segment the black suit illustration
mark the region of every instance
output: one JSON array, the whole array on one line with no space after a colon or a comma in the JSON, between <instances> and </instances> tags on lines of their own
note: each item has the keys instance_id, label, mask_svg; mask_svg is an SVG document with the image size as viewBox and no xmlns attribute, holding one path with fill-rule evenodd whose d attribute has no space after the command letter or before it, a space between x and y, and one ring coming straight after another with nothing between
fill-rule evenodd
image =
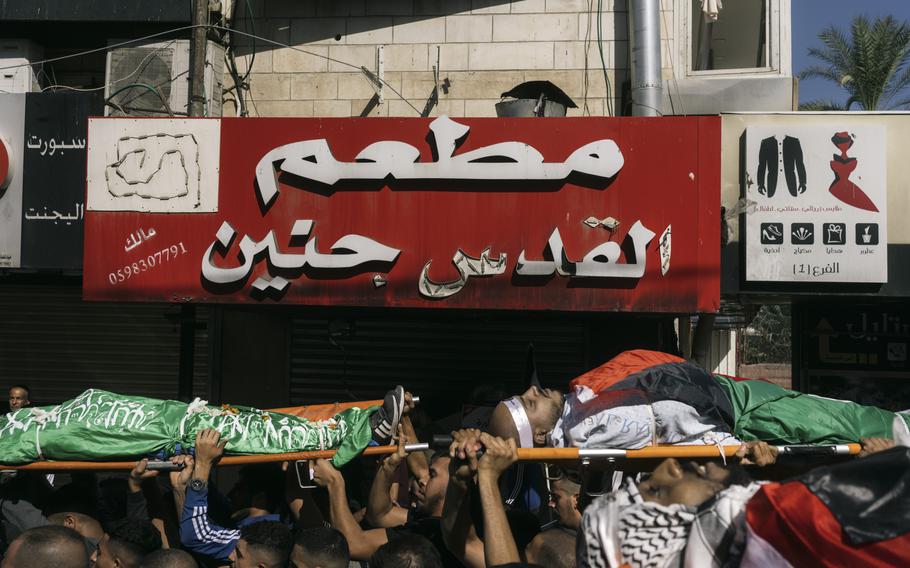
<instances>
[{"instance_id":1,"label":"black suit illustration","mask_svg":"<svg viewBox=\"0 0 910 568\"><path fill-rule=\"evenodd\" d=\"M758 192L772 198L777 188L779 163L782 163L785 180L789 193L795 197L802 194L806 191L806 174L801 146L799 139L789 136L785 136L779 148L777 138L773 136L762 140L759 151L758 180Z\"/></svg>"}]
</instances>

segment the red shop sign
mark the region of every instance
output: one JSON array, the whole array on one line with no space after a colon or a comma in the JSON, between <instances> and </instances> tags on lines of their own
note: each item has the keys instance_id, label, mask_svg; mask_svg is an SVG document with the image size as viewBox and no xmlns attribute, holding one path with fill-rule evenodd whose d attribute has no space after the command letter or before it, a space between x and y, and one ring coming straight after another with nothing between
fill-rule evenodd
<instances>
[{"instance_id":1,"label":"red shop sign","mask_svg":"<svg viewBox=\"0 0 910 568\"><path fill-rule=\"evenodd\" d=\"M91 119L89 130L88 189L85 234L84 297L89 300L173 301L452 308L674 312L715 312L719 305L720 120L716 117L667 118L439 119L284 118L240 119Z\"/></svg>"}]
</instances>

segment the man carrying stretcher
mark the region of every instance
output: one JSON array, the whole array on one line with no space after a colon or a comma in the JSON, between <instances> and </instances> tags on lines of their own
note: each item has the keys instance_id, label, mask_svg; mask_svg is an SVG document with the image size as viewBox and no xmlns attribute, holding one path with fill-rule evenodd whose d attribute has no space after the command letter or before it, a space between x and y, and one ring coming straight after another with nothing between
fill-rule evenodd
<instances>
[{"instance_id":1,"label":"man carrying stretcher","mask_svg":"<svg viewBox=\"0 0 910 568\"><path fill-rule=\"evenodd\" d=\"M893 413L878 408L789 391L762 380L740 380L713 374L676 356L654 351L636 350L624 352L602 365L574 379L565 398L559 391L533 386L522 394L503 401L494 409L488 429L495 435L516 440L520 448L540 446L637 449L657 444L738 446L744 441L759 440L772 444L845 444L868 438L886 438L910 446L910 415Z\"/></svg>"}]
</instances>

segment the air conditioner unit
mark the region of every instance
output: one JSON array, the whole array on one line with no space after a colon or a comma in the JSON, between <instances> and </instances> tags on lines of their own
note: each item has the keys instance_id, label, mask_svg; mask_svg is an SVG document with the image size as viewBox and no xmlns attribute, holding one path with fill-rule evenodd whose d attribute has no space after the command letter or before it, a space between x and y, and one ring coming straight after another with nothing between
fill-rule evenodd
<instances>
[{"instance_id":1,"label":"air conditioner unit","mask_svg":"<svg viewBox=\"0 0 910 568\"><path fill-rule=\"evenodd\" d=\"M13 93L22 93L39 91L40 87L35 68L29 64L42 59L43 54L40 47L28 40L13 39L11 40L0 40L0 68L18 66L13 68L0 70L0 92Z\"/></svg>"},{"instance_id":2,"label":"air conditioner unit","mask_svg":"<svg viewBox=\"0 0 910 568\"><path fill-rule=\"evenodd\" d=\"M188 116L189 107L190 40L171 40L160 42L130 45L109 50L107 54L105 98L107 102L105 116ZM207 43L204 83L205 116L221 117L222 109L222 88L224 69L224 47L212 41ZM110 44L122 43L111 39Z\"/></svg>"}]
</instances>

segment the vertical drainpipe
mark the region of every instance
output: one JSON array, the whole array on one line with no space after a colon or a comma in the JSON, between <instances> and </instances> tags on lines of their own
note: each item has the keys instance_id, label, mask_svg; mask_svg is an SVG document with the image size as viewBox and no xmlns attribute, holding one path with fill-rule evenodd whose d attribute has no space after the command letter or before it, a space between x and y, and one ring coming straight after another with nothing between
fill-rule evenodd
<instances>
[{"instance_id":1,"label":"vertical drainpipe","mask_svg":"<svg viewBox=\"0 0 910 568\"><path fill-rule=\"evenodd\" d=\"M662 102L662 75L660 25L660 0L628 0L628 18L631 61L631 80L632 116L659 116Z\"/></svg>"}]
</instances>

